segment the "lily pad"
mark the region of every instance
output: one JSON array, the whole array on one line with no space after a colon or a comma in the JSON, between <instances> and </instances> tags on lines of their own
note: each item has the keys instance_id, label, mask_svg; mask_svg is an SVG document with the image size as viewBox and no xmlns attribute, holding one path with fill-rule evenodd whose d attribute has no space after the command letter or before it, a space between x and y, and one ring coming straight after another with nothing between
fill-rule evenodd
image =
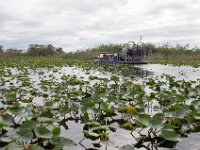
<instances>
[{"instance_id":1,"label":"lily pad","mask_svg":"<svg viewBox=\"0 0 200 150\"><path fill-rule=\"evenodd\" d=\"M180 136L172 129L163 129L161 132L160 138L161 137L166 140L172 141L176 141L174 142L179 141L180 141Z\"/></svg>"},{"instance_id":2,"label":"lily pad","mask_svg":"<svg viewBox=\"0 0 200 150\"><path fill-rule=\"evenodd\" d=\"M53 134L53 136L59 136L60 134L60 127L55 127L57 128L54 128L52 132Z\"/></svg>"},{"instance_id":3,"label":"lily pad","mask_svg":"<svg viewBox=\"0 0 200 150\"><path fill-rule=\"evenodd\" d=\"M163 114L162 113L158 113L154 115L151 119L149 123L150 126L155 129L159 130L164 127L164 123Z\"/></svg>"},{"instance_id":4,"label":"lily pad","mask_svg":"<svg viewBox=\"0 0 200 150\"><path fill-rule=\"evenodd\" d=\"M67 138L61 137L53 137L52 140L53 144L55 144L55 145L60 147L63 146L76 146L77 144L72 140Z\"/></svg>"},{"instance_id":5,"label":"lily pad","mask_svg":"<svg viewBox=\"0 0 200 150\"><path fill-rule=\"evenodd\" d=\"M130 145L125 145L119 148L121 149L118 150L135 150L134 146Z\"/></svg>"},{"instance_id":6,"label":"lily pad","mask_svg":"<svg viewBox=\"0 0 200 150\"><path fill-rule=\"evenodd\" d=\"M38 125L35 129L35 133L37 137L44 138L52 138L53 135L52 132L45 127L39 126Z\"/></svg>"},{"instance_id":7,"label":"lily pad","mask_svg":"<svg viewBox=\"0 0 200 150\"><path fill-rule=\"evenodd\" d=\"M88 131L84 130L81 132L83 132L85 137L90 139L95 140L99 138L99 135L96 133L90 132Z\"/></svg>"},{"instance_id":8,"label":"lily pad","mask_svg":"<svg viewBox=\"0 0 200 150\"><path fill-rule=\"evenodd\" d=\"M17 136L19 141L26 141L27 142L32 140L33 136L32 131L28 129L22 129L17 132Z\"/></svg>"},{"instance_id":9,"label":"lily pad","mask_svg":"<svg viewBox=\"0 0 200 150\"><path fill-rule=\"evenodd\" d=\"M144 126L148 126L151 119L152 118L148 115L146 114L143 114L139 115L136 119L140 125Z\"/></svg>"},{"instance_id":10,"label":"lily pad","mask_svg":"<svg viewBox=\"0 0 200 150\"><path fill-rule=\"evenodd\" d=\"M15 144L17 143L11 142L13 143L9 143L6 147L3 148L6 150L24 150L24 147L21 145Z\"/></svg>"},{"instance_id":11,"label":"lily pad","mask_svg":"<svg viewBox=\"0 0 200 150\"><path fill-rule=\"evenodd\" d=\"M34 128L35 128L35 127L37 124L37 122L32 120L28 120L24 122L23 122L21 126L19 127L22 129L30 129L30 130Z\"/></svg>"},{"instance_id":12,"label":"lily pad","mask_svg":"<svg viewBox=\"0 0 200 150\"><path fill-rule=\"evenodd\" d=\"M35 144L31 145L30 146L30 150L46 150L44 148Z\"/></svg>"}]
</instances>

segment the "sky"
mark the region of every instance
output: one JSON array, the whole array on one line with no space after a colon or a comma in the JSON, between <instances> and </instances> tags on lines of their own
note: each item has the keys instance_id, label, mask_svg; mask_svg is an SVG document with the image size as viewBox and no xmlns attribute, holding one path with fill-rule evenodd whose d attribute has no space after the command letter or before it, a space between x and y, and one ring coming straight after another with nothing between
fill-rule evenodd
<instances>
[{"instance_id":1,"label":"sky","mask_svg":"<svg viewBox=\"0 0 200 150\"><path fill-rule=\"evenodd\" d=\"M0 45L2 45L6 48L12 48L27 49L29 44L51 44L56 47L62 47L65 52L74 51L81 49L91 48L103 43L126 43L129 41L139 42L141 34L143 42L151 42L157 44L169 43L170 45L174 45L178 44L183 45L188 44L192 47L200 47L200 0L0 0Z\"/></svg>"}]
</instances>

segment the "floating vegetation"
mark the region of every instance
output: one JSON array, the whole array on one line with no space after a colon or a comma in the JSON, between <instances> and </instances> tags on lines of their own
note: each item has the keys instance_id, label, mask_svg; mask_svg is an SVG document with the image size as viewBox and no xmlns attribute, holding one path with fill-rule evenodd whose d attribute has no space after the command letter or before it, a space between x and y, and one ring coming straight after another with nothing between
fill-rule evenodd
<instances>
[{"instance_id":1,"label":"floating vegetation","mask_svg":"<svg viewBox=\"0 0 200 150\"><path fill-rule=\"evenodd\" d=\"M99 64L87 62L83 63L73 62L55 62L55 67L53 63L48 63L32 60L28 60L31 62L24 65L20 62L15 64L8 62L0 66L0 136L0 148L9 150L16 149L59 149L68 147L81 145L83 149L88 147L84 145L85 140L90 141L93 149L98 149L104 145L103 142L112 140L109 136L121 129L128 131L132 136L132 144L115 146L122 150L126 150L136 148L157 149L160 147L174 147L178 141L182 138L193 132L199 132L200 126L200 89L199 80L193 81L178 80L172 76L168 75L163 75L157 78L152 77L137 83L131 79L135 72L133 67L125 65ZM81 129L80 134L81 139L72 139L70 134L63 135L62 132L73 130L70 126L71 122L80 124ZM97 75L93 71L101 73ZM129 77L124 80L124 76Z\"/></svg>"}]
</instances>

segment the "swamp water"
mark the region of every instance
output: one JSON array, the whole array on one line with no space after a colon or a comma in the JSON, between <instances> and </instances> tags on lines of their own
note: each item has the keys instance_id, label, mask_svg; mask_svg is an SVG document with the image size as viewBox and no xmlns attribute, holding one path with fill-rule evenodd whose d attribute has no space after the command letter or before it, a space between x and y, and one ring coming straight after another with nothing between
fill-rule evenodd
<instances>
[{"instance_id":1,"label":"swamp water","mask_svg":"<svg viewBox=\"0 0 200 150\"><path fill-rule=\"evenodd\" d=\"M177 78L175 79L184 80L195 80L200 79L200 68L187 67L183 66L180 67L168 65L152 64L148 64L146 65L140 65L136 66L136 68L153 73L154 77L156 75L168 74L167 75L175 76ZM171 149L175 150L200 150L200 133L191 133L193 134L189 134L188 137L184 138L182 138L180 142L179 141L173 149L172 147ZM158 148L158 149L163 150L170 150L170 149L170 148Z\"/></svg>"},{"instance_id":2,"label":"swamp water","mask_svg":"<svg viewBox=\"0 0 200 150\"><path fill-rule=\"evenodd\" d=\"M118 116L113 116L114 120L118 121L114 121L108 117L108 121L110 122L109 126L115 130L114 132L110 131L108 135L109 139L110 140L104 141L85 139L79 144L79 142L84 138L84 134L82 132L85 124L80 118L76 118L79 114L77 116L73 117L68 114L65 116L71 118L66 120L67 127L65 128L61 125L61 131L60 136L66 137L71 139L79 145L75 146L64 146L63 149L68 150L100 149L103 150L115 150L119 149L122 145L132 144L136 143L136 139L130 134L130 130L124 129L120 121L122 114L118 114ZM70 76L71 80L66 82L75 82L77 79L77 84L72 83L68 90L76 93L82 83L78 81L80 78L84 81L88 81L90 86L94 87L102 81L101 79L90 80L91 76L96 76L99 78L110 78L113 74L110 72L106 72L102 73L101 71L93 70L85 71L79 68L75 67L61 67L63 68L49 69L39 69L35 71L28 69L28 77L33 87L39 91L44 94L45 93L41 88L41 80L43 80L44 84L42 88L46 88L51 83L44 83L50 80L53 83L61 83L69 79L64 80L62 79L63 75L70 75ZM147 65L141 65L135 66L134 73L134 77L131 79L128 75L124 76L120 75L119 78L119 83L121 83L125 80L130 80L137 83L141 83L145 81L149 78L159 77L164 74L171 75L175 76L178 80L196 80L199 78L200 72L198 68L182 67L176 67L160 65L149 64ZM200 147L199 140L200 133L194 133L190 134L189 133L187 138L182 138L182 140L177 143L175 147L170 149L181 149L179 150L197 149ZM44 91L51 91L52 98L57 91L62 96L62 92L57 89L52 88ZM19 75L21 73L16 69L11 69L12 75L15 76ZM13 78L12 84L18 84L17 79ZM107 85L114 85L116 80L114 79ZM3 88L11 86L7 82ZM109 104L113 107L119 105L111 103ZM42 98L41 101L49 100L49 98ZM163 148L157 147L157 149L164 150L169 148ZM146 148L140 147L134 149L148 149ZM84 86L80 88L84 89L88 88L83 85ZM149 148L151 149L151 144L148 144ZM25 98L31 97L28 94ZM57 101L55 105L60 105ZM63 119L63 115L58 117ZM152 150L156 148L152 146ZM81 98L79 94L78 99ZM73 105L80 103L73 103ZM9 76L7 79L11 79ZM102 85L105 83L103 81ZM36 98L39 96L37 94ZM71 98L76 98L72 96ZM123 106L127 104L123 104Z\"/></svg>"},{"instance_id":3,"label":"swamp water","mask_svg":"<svg viewBox=\"0 0 200 150\"><path fill-rule=\"evenodd\" d=\"M147 78L150 77L159 76L164 74L174 76L177 78L175 79L183 80L181 79L188 80L195 80L200 78L200 68L187 67L181 66L183 67L179 67L167 65L152 64L148 64L146 65L135 65L134 70L134 75L135 79L131 79L137 82L141 82ZM131 136L130 131L120 128L118 124L113 124L113 127L117 128L117 131L113 133L109 134L109 141L100 142L102 143L101 148L99 146L99 149L106 150L116 150L120 147L124 145L131 144L135 142L135 139ZM200 150L200 142L199 144L200 137L200 133L191 133L193 134L189 134L187 138L182 138L180 142L178 142L174 148L158 148L158 150ZM66 129L64 133L66 133L70 135L74 135L73 139L77 139L81 140L83 138L83 134L81 137L79 134L82 129L82 125L78 123L74 126L74 122L71 122L70 125L71 127L77 129L71 131ZM70 149L71 150L88 149L94 146L89 143L91 142L86 140L83 144L86 144L77 147L65 148L66 150ZM101 76L108 77L98 72L97 71L96 75ZM146 148L137 148L141 150L146 150ZM127 76L123 76L122 78L127 78ZM95 70L91 72L95 74ZM110 76L109 72L107 75Z\"/></svg>"}]
</instances>

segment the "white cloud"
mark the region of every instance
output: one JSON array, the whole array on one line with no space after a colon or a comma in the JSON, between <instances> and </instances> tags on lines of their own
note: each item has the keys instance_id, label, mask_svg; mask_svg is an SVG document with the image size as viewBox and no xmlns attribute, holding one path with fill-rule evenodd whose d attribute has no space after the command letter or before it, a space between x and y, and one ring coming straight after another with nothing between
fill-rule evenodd
<instances>
[{"instance_id":1,"label":"white cloud","mask_svg":"<svg viewBox=\"0 0 200 150\"><path fill-rule=\"evenodd\" d=\"M167 0L163 1L157 0L88 0L41 0L8 0L0 2L0 43L6 47L27 48L30 43L50 43L56 46L63 47L67 51L76 50L82 48L86 45L89 47L93 47L101 43L111 43L109 42L120 43L132 40L138 41L141 34L145 42L167 42L173 44L185 44L189 43L192 45L200 46L199 42L200 36L200 20L198 14L200 14L200 1L194 0Z\"/></svg>"}]
</instances>

